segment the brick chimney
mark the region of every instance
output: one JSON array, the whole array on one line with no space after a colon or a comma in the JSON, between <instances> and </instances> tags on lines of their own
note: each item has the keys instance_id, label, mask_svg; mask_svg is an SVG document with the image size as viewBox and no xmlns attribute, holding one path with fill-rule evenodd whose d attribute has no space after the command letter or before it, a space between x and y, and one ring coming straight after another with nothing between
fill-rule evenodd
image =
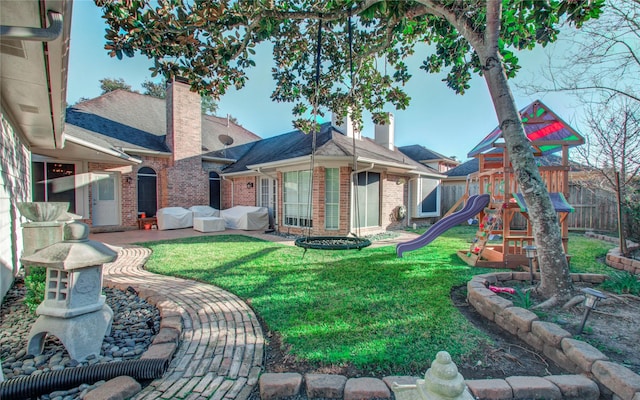
<instances>
[{"instance_id":1,"label":"brick chimney","mask_svg":"<svg viewBox=\"0 0 640 400\"><path fill-rule=\"evenodd\" d=\"M168 168L160 170L159 179L161 183L159 191L159 208L174 206L189 208L194 205L204 205L209 203L208 180L208 173L202 168L202 117L199 93L191 92L189 84L184 80L177 78L167 85L166 108L167 118L166 143L172 153L172 159Z\"/></svg>"},{"instance_id":2,"label":"brick chimney","mask_svg":"<svg viewBox=\"0 0 640 400\"><path fill-rule=\"evenodd\" d=\"M347 115L341 116L334 113L332 115L332 126L336 128L342 132L348 137L354 137L354 134L356 139L361 139L361 132L357 131L354 127L353 122L351 118L351 114L349 112Z\"/></svg>"},{"instance_id":3,"label":"brick chimney","mask_svg":"<svg viewBox=\"0 0 640 400\"><path fill-rule=\"evenodd\" d=\"M183 160L190 160L197 159L198 163L201 163L202 144L201 109L199 93L190 92L190 86L186 80L179 78L175 78L175 80L168 83L166 91L166 108L167 118L166 143L173 155L173 163Z\"/></svg>"},{"instance_id":4,"label":"brick chimney","mask_svg":"<svg viewBox=\"0 0 640 400\"><path fill-rule=\"evenodd\" d=\"M391 113L389 113L389 124L376 124L374 130L374 139L376 143L387 148L392 151L395 150L395 130L394 115Z\"/></svg>"}]
</instances>

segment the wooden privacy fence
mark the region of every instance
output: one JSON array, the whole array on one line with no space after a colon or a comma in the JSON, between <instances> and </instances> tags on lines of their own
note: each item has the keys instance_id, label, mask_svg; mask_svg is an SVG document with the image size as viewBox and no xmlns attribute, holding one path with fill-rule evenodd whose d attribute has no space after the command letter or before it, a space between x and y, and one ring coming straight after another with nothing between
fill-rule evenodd
<instances>
[{"instance_id":1,"label":"wooden privacy fence","mask_svg":"<svg viewBox=\"0 0 640 400\"><path fill-rule=\"evenodd\" d=\"M574 208L575 212L569 214L568 221L569 229L604 231L608 231L612 232L617 230L617 213L615 197L614 193L606 190L586 187L579 184L569 182L569 195L567 199ZM456 202L461 197L465 194L465 183L445 183L441 189L441 214L444 215ZM512 222L513 227L522 227L526 222L523 216L516 215ZM478 193L478 187L476 182L469 185L469 194L470 196Z\"/></svg>"}]
</instances>

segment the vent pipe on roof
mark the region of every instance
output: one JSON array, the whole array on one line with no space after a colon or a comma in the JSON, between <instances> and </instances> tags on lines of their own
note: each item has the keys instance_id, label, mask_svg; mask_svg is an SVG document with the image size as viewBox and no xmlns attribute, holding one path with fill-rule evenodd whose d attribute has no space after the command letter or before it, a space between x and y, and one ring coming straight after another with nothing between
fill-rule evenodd
<instances>
[{"instance_id":1,"label":"vent pipe on roof","mask_svg":"<svg viewBox=\"0 0 640 400\"><path fill-rule=\"evenodd\" d=\"M0 25L0 37L4 39L11 39L33 41L47 42L55 40L60 36L63 28L63 17L60 13L49 10L47 14L49 22L49 27L47 28L21 27Z\"/></svg>"}]
</instances>

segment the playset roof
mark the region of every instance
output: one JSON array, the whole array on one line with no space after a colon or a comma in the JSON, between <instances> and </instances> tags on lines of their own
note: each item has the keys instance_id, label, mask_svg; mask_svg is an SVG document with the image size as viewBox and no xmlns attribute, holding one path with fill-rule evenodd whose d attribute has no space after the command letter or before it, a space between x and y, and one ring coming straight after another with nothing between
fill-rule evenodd
<instances>
[{"instance_id":1,"label":"playset roof","mask_svg":"<svg viewBox=\"0 0 640 400\"><path fill-rule=\"evenodd\" d=\"M567 145L573 147L584 143L584 138L539 100L536 100L520 111L526 135L534 148L542 155L547 155L560 151L563 145ZM491 149L495 148L498 141L504 137L500 127L496 127L493 131L486 136L483 140L468 153L468 157L474 157Z\"/></svg>"}]
</instances>

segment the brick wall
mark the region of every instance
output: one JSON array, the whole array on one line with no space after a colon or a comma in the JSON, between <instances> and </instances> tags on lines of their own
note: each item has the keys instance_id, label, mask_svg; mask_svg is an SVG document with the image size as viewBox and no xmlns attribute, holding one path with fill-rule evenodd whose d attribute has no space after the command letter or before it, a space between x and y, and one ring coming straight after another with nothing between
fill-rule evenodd
<instances>
[{"instance_id":1,"label":"brick wall","mask_svg":"<svg viewBox=\"0 0 640 400\"><path fill-rule=\"evenodd\" d=\"M167 88L166 105L167 119L166 144L172 152L174 162L184 161L195 165L196 161L201 163L202 141L201 114L200 97L198 93L191 92L188 84L177 81L168 84Z\"/></svg>"},{"instance_id":2,"label":"brick wall","mask_svg":"<svg viewBox=\"0 0 640 400\"><path fill-rule=\"evenodd\" d=\"M221 181L221 207L224 209L230 208L234 206L257 206L257 196L258 184L255 177L244 177L242 178L231 178ZM249 184L253 185L250 187L246 186Z\"/></svg>"},{"instance_id":3,"label":"brick wall","mask_svg":"<svg viewBox=\"0 0 640 400\"><path fill-rule=\"evenodd\" d=\"M383 194L381 202L381 225L383 229L400 229L406 221L398 219L398 208L401 206L407 206L408 198L407 179L401 180L402 176L384 173L382 174L382 192Z\"/></svg>"},{"instance_id":4,"label":"brick wall","mask_svg":"<svg viewBox=\"0 0 640 400\"><path fill-rule=\"evenodd\" d=\"M18 138L13 128L5 118L4 114L0 114L0 172L1 176L0 185L0 300L11 286L19 268L19 258L22 252L23 246L21 221L27 221L21 218L17 206L17 202L31 200L31 182L30 165L31 155L29 149Z\"/></svg>"},{"instance_id":5,"label":"brick wall","mask_svg":"<svg viewBox=\"0 0 640 400\"><path fill-rule=\"evenodd\" d=\"M167 86L167 129L166 142L172 153L172 164L159 177L163 191L160 204L161 207L175 206L188 208L194 205L209 205L208 182L208 172L203 170L201 154L202 150L202 135L200 97L197 93L191 92L188 84L178 81L174 81Z\"/></svg>"}]
</instances>

